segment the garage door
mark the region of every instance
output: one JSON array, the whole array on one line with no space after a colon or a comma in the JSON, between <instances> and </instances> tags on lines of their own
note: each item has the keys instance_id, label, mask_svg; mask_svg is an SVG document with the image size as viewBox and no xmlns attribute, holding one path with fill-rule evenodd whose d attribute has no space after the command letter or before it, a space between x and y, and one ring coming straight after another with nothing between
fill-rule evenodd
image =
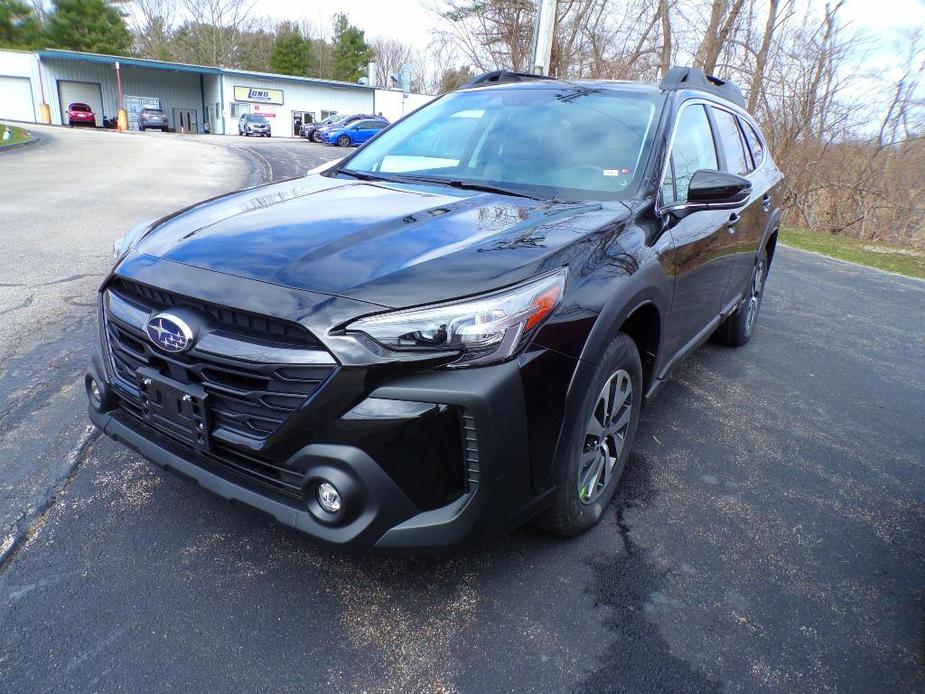
<instances>
[{"instance_id":1,"label":"garage door","mask_svg":"<svg viewBox=\"0 0 925 694\"><path fill-rule=\"evenodd\" d=\"M62 115L62 124L67 124L66 110L70 103L78 102L88 104L96 115L96 126L102 126L104 113L102 105L101 90L99 83L82 82L59 80L58 86Z\"/></svg>"},{"instance_id":2,"label":"garage door","mask_svg":"<svg viewBox=\"0 0 925 694\"><path fill-rule=\"evenodd\" d=\"M21 121L35 122L35 116L32 97L31 82L29 78L18 77L0 76L0 118Z\"/></svg>"}]
</instances>

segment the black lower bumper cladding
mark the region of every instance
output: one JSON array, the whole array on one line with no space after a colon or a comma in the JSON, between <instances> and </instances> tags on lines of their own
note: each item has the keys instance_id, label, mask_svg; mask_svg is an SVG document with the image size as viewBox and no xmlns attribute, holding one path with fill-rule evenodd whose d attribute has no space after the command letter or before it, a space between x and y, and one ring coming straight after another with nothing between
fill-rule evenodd
<instances>
[{"instance_id":1,"label":"black lower bumper cladding","mask_svg":"<svg viewBox=\"0 0 925 694\"><path fill-rule=\"evenodd\" d=\"M225 499L238 501L270 514L281 523L301 531L326 544L352 550L374 549L392 553L442 552L468 544L486 534L506 530L523 522L545 503L546 495L532 495L522 388L516 363L511 363L467 372L439 372L403 377L373 391L370 398L449 404L463 410L468 455L476 436L479 463L478 474L459 496L440 507L422 511L383 468L366 451L346 443L310 443L280 464L290 469L302 471L302 499L287 498L234 473L213 459L175 441L137 419L137 415L119 406L119 398L101 375L99 359L95 359L87 380L94 379L103 391L102 404L88 408L91 421L106 434L161 467L182 473ZM342 511L335 516L319 512L314 491L324 481L334 484L343 497ZM403 453L413 459L416 450L410 449ZM460 451L461 459L466 458L467 451Z\"/></svg>"}]
</instances>

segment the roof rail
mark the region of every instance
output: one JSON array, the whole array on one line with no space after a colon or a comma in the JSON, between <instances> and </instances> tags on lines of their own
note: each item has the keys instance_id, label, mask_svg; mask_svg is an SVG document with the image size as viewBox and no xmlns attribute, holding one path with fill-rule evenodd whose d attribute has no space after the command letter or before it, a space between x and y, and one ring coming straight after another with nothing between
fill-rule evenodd
<instances>
[{"instance_id":1,"label":"roof rail","mask_svg":"<svg viewBox=\"0 0 925 694\"><path fill-rule=\"evenodd\" d=\"M705 74L702 69L690 67L680 67L676 66L669 69L659 84L659 88L665 91L673 91L683 89L692 89L706 91L721 97L743 108L745 107L745 101L742 93L737 86L730 82L722 80L712 75Z\"/></svg>"},{"instance_id":2,"label":"roof rail","mask_svg":"<svg viewBox=\"0 0 925 694\"><path fill-rule=\"evenodd\" d=\"M555 80L556 78L544 75L528 73L505 71L507 70L496 70L498 71L487 72L474 77L459 87L459 89L463 89L484 86L490 86L496 84L521 82L531 80Z\"/></svg>"}]
</instances>

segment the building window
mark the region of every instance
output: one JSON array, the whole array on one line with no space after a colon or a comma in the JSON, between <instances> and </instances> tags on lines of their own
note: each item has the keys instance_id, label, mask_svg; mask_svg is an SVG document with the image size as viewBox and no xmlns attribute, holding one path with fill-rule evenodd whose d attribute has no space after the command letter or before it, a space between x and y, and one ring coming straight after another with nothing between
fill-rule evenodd
<instances>
[{"instance_id":1,"label":"building window","mask_svg":"<svg viewBox=\"0 0 925 694\"><path fill-rule=\"evenodd\" d=\"M339 112L332 110L321 110L321 119L324 120L330 117L331 116L335 115Z\"/></svg>"}]
</instances>

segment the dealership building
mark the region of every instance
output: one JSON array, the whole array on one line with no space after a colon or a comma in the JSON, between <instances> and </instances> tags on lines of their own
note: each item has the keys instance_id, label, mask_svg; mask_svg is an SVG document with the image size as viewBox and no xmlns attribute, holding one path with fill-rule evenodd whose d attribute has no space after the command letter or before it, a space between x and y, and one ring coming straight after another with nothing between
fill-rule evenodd
<instances>
[{"instance_id":1,"label":"dealership building","mask_svg":"<svg viewBox=\"0 0 925 694\"><path fill-rule=\"evenodd\" d=\"M96 115L97 127L116 118L121 103L127 111L129 129L138 129L137 114L144 106L159 107L166 113L170 129L177 132L237 134L238 119L245 113L259 113L270 119L273 136L294 137L303 122L315 122L337 113L380 113L392 122L429 101L434 97L354 83L69 51L45 49L32 51L0 50L0 119L36 123L43 122L43 110L52 124L67 124L66 112L69 104L76 102L88 104Z\"/></svg>"}]
</instances>

